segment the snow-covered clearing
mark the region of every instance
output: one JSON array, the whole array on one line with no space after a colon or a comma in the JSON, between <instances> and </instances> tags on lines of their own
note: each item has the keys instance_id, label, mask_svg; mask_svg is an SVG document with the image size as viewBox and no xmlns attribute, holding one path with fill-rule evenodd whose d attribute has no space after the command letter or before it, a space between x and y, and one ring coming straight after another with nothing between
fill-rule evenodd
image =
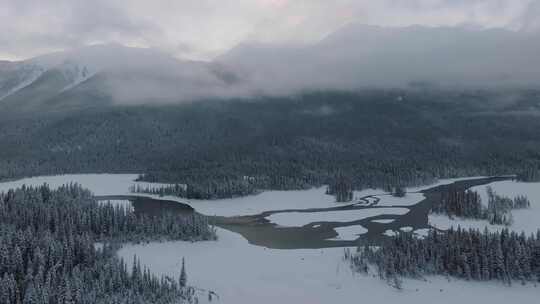
<instances>
[{"instance_id":1,"label":"snow-covered clearing","mask_svg":"<svg viewBox=\"0 0 540 304\"><path fill-rule=\"evenodd\" d=\"M350 222L381 215L402 215L408 213L410 209L404 208L371 208L367 209L347 210L321 212L286 212L273 214L267 217L269 221L283 227L298 227L317 222Z\"/></svg>"},{"instance_id":2,"label":"snow-covered clearing","mask_svg":"<svg viewBox=\"0 0 540 304\"><path fill-rule=\"evenodd\" d=\"M220 297L219 303L241 304L246 303L272 304L279 303L340 303L375 302L413 304L429 304L435 302L442 304L469 303L476 301L493 304L504 304L510 299L517 303L536 303L540 290L532 285L522 286L518 284L508 287L498 283L459 281L448 281L441 277L430 278L428 282L413 280L405 280L402 291L397 291L376 278L352 273L346 263L342 261L343 248L289 250L269 249L251 245L239 235L222 229L218 229L219 240L206 242L168 242L126 246L118 252L130 266L134 254L155 273L175 277L179 276L181 259L185 256L189 284L215 291Z\"/></svg>"},{"instance_id":3,"label":"snow-covered clearing","mask_svg":"<svg viewBox=\"0 0 540 304\"><path fill-rule=\"evenodd\" d=\"M0 183L0 192L5 192L11 189L22 187L23 185L37 187L47 183L51 189L55 189L67 184L76 183L89 190L96 196L141 196L159 198L159 196L134 193L130 192L133 186L139 186L143 188L150 188L164 186L168 186L171 184L156 183L140 182L134 181L138 178L139 174L68 174L64 175L32 177L13 181L3 182ZM126 200L102 200L103 203L109 201L114 204L125 205L131 204ZM184 200L177 198L172 198L173 200L185 203Z\"/></svg>"},{"instance_id":4,"label":"snow-covered clearing","mask_svg":"<svg viewBox=\"0 0 540 304\"><path fill-rule=\"evenodd\" d=\"M377 206L412 206L422 201L425 197L420 191L439 186L446 185L459 181L470 180L482 178L486 178L481 176L479 177L453 178L449 179L441 179L434 183L429 185L416 187L410 187L406 188L406 195L403 197L395 197L388 193L386 193L382 190L377 190L380 192L377 194L372 195L380 199L380 200ZM357 196L356 193L355 191L355 196Z\"/></svg>"},{"instance_id":5,"label":"snow-covered clearing","mask_svg":"<svg viewBox=\"0 0 540 304\"><path fill-rule=\"evenodd\" d=\"M303 209L318 208L326 208L349 205L346 203L337 203L334 196L326 194L326 187L320 187L307 190L275 191L265 191L259 194L230 199L210 200L191 200L190 205L199 212L208 215L231 216L239 216L260 214L266 211L277 210ZM360 197L383 193L378 190L369 189L364 191L354 192Z\"/></svg>"},{"instance_id":6,"label":"snow-covered clearing","mask_svg":"<svg viewBox=\"0 0 540 304\"><path fill-rule=\"evenodd\" d=\"M188 203L200 213L208 215L231 216L239 216L260 214L266 211L277 210L297 209L326 208L349 205L351 203L336 203L334 196L326 195L326 187L320 187L307 190L277 191L265 191L260 194L230 199L210 200L192 200ZM377 206L410 206L419 202L424 199L424 195L420 193L408 193L404 198L396 198L379 189L368 189L360 191L354 191L354 196L356 200L366 196L372 196L381 198ZM370 203L374 202L374 198L368 198ZM164 197L167 199L175 199L170 197ZM352 201L353 204L358 202Z\"/></svg>"},{"instance_id":7,"label":"snow-covered clearing","mask_svg":"<svg viewBox=\"0 0 540 304\"><path fill-rule=\"evenodd\" d=\"M23 185L30 186L40 186L46 183L50 187L54 189L66 184L75 183L79 184L93 192L94 194L99 196L118 195L131 195L130 188L134 185L138 185L144 188L149 187L166 186L171 184L164 184L141 182L135 182L139 175L137 174L66 174L68 175L45 176L33 177L0 183L0 191L6 191L10 189L18 188Z\"/></svg>"},{"instance_id":8,"label":"snow-covered clearing","mask_svg":"<svg viewBox=\"0 0 540 304\"><path fill-rule=\"evenodd\" d=\"M212 200L191 200L190 205L199 212L207 215L236 216L260 214L266 211L275 210L320 208L326 208L345 205L349 203L336 203L335 198L326 194L326 187L320 187L307 190L279 191L265 191L257 195L243 197L230 199ZM367 189L360 191L354 191L353 195L356 200L351 203L357 203L360 198L368 196L374 196L367 199L369 204L374 202L376 197L380 199L378 206L411 206L416 204L425 198L424 194L417 192L435 186L449 184L461 180L475 179L476 177L469 178L443 179L432 185L406 189L407 195L401 198L392 196L380 189ZM175 198L165 197L169 200Z\"/></svg>"},{"instance_id":9,"label":"snow-covered clearing","mask_svg":"<svg viewBox=\"0 0 540 304\"><path fill-rule=\"evenodd\" d=\"M451 219L449 217L441 215L430 215L429 218L430 225L442 229L448 229L453 226L455 229L459 226L466 229L470 228L483 230L486 226L491 231L499 231L506 227L519 233L523 231L527 234L536 233L540 226L540 183L528 183L512 181L501 181L471 188L471 190L476 191L480 194L483 204L487 204L488 199L487 192L487 187L490 186L497 194L513 198L520 195L524 195L529 198L532 206L528 209L524 209L512 210L512 214L514 221L511 226L495 225L491 225L486 221L474 220L457 218Z\"/></svg>"},{"instance_id":10,"label":"snow-covered clearing","mask_svg":"<svg viewBox=\"0 0 540 304\"><path fill-rule=\"evenodd\" d=\"M351 225L353 226L339 227L334 228L334 229L338 235L337 237L330 239L333 240L339 240L352 241L356 240L359 236L359 235L367 233L368 231L366 228L360 225Z\"/></svg>"},{"instance_id":11,"label":"snow-covered clearing","mask_svg":"<svg viewBox=\"0 0 540 304\"><path fill-rule=\"evenodd\" d=\"M476 186L471 188L472 191L476 191L479 193L483 203L487 205L488 197L487 192L487 188L490 187L498 194L506 197L514 198L520 195L524 195L530 199L531 203L531 209L536 209L535 207L540 208L540 183L531 183L521 182L510 180L500 181L491 183L487 185Z\"/></svg>"}]
</instances>

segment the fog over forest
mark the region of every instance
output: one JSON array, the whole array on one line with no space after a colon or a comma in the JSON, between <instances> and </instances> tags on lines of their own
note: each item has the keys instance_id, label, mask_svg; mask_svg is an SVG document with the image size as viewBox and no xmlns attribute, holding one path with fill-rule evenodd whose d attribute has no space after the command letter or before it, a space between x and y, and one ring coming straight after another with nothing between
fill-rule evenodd
<instances>
[{"instance_id":1,"label":"fog over forest","mask_svg":"<svg viewBox=\"0 0 540 304\"><path fill-rule=\"evenodd\" d=\"M82 1L5 1L0 6L5 30L0 33L0 59L9 60L0 63L0 100L26 87L35 91L12 97L14 101L31 99L34 95L72 99L80 99L99 91L99 98L121 104L172 103L206 99L285 95L322 90L359 90L367 88L535 88L540 82L540 70L537 58L540 51L540 1L441 1L340 1L336 2L320 1L256 0L225 3L206 1L198 2L186 1L149 4L144 1L98 1L90 5ZM52 72L60 70L62 75L51 80Z\"/></svg>"}]
</instances>

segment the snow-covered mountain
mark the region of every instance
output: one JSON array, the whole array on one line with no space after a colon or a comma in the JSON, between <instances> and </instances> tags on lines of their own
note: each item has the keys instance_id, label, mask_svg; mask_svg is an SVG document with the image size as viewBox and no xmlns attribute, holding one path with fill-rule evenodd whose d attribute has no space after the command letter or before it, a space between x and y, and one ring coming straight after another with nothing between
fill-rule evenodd
<instances>
[{"instance_id":1,"label":"snow-covered mountain","mask_svg":"<svg viewBox=\"0 0 540 304\"><path fill-rule=\"evenodd\" d=\"M97 45L64 52L54 53L20 62L6 62L0 65L0 107L30 110L39 107L52 107L89 106L101 103L121 104L186 101L200 98L236 96L241 93L233 85L236 79L231 72L218 65L204 62L181 61L154 49L132 48L116 45Z\"/></svg>"},{"instance_id":2,"label":"snow-covered mountain","mask_svg":"<svg viewBox=\"0 0 540 304\"><path fill-rule=\"evenodd\" d=\"M5 62L0 65L0 100L1 100L10 95L25 87L35 81L45 70L45 68L34 64L28 63L19 63Z\"/></svg>"},{"instance_id":3,"label":"snow-covered mountain","mask_svg":"<svg viewBox=\"0 0 540 304\"><path fill-rule=\"evenodd\" d=\"M320 41L309 45L277 45L254 43L244 43L224 54L217 60L223 64L234 67L237 73L250 81L252 86L268 93L275 92L287 93L304 90L345 89L356 89L366 87L408 87L417 85L502 87L507 86L538 86L540 82L540 33L514 31L499 29L484 29L468 27L431 27L415 26L396 28L349 24L331 34Z\"/></svg>"},{"instance_id":4,"label":"snow-covered mountain","mask_svg":"<svg viewBox=\"0 0 540 304\"><path fill-rule=\"evenodd\" d=\"M355 90L368 87L422 87L431 86L458 87L537 87L540 83L540 33L520 32L498 29L485 29L461 27L429 27L413 26L401 28L389 28L352 24L338 30L316 43L299 45L283 45L252 43L243 43L227 52L212 62L182 61L155 49L131 48L118 45L99 45L46 55L20 62L0 62L0 109L53 109L111 104L169 103L211 98L222 98L261 95L284 95L313 90Z\"/></svg>"}]
</instances>

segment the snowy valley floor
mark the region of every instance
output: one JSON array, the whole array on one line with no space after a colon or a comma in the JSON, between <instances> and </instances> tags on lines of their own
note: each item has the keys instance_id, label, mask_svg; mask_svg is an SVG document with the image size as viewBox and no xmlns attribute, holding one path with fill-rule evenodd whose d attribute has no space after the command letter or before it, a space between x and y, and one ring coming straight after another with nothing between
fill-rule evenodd
<instances>
[{"instance_id":1,"label":"snowy valley floor","mask_svg":"<svg viewBox=\"0 0 540 304\"><path fill-rule=\"evenodd\" d=\"M395 290L376 277L353 274L347 263L342 260L344 248L287 250L272 249L251 245L241 235L222 229L217 229L219 240L204 242L166 242L124 246L118 253L130 264L135 255L154 273L179 277L182 256L186 259L189 284L216 292L221 297L218 303L237 304L249 303L272 304L280 303L303 304L332 303L370 303L439 304L472 303L476 302L493 304L506 303L510 300L516 303L536 303L540 294L540 288L531 284L524 286L517 284L510 287L494 282L471 282L456 280L449 281L443 277L432 277L426 282L418 280L405 280L401 291ZM254 214L269 210L319 208L335 206L333 198L324 194L324 188L302 191L271 191L243 198L214 201L194 201L176 200L189 204L202 214L228 216ZM71 175L30 178L18 181L0 183L0 191L25 185L40 185L46 182L53 188L71 182L80 183L98 195L127 195L137 175L98 174L94 175ZM495 191L502 195L526 194L534 206L523 216L515 215L516 222L525 221L528 229L540 228L540 203L540 184L512 184L508 182L492 183ZM379 206L389 207L410 206L424 199L421 193L410 193L401 199L391 197L378 190L367 190L355 193L355 197L374 195L382 199ZM303 225L307 220L286 213L273 218L282 224ZM434 225L443 228L460 223L444 217L429 217ZM349 238L366 231L362 226L339 230L341 238ZM438 184L446 184L456 180L442 180ZM394 208L395 214L403 214L399 208ZM407 190L415 192L428 187ZM526 226L516 226L517 230ZM207 299L203 295L202 303ZM485 191L484 185L479 190Z\"/></svg>"},{"instance_id":2,"label":"snowy valley floor","mask_svg":"<svg viewBox=\"0 0 540 304\"><path fill-rule=\"evenodd\" d=\"M505 303L510 299L515 303L535 303L540 295L540 289L532 285L508 287L495 282L485 283L450 280L441 277L431 277L428 282L416 280L405 280L402 291L395 290L377 278L352 273L347 264L342 261L343 249L339 248L311 250L287 250L269 249L251 245L239 235L219 228L218 233L219 241L198 243L182 242L155 243L144 245L128 245L118 252L129 264L135 255L155 273L177 277L180 272L180 265L182 257L186 258L190 284L215 291L220 297L220 303L240 304L255 303L264 304L287 303L315 304L320 303L359 303L448 304L477 302L494 304Z\"/></svg>"}]
</instances>

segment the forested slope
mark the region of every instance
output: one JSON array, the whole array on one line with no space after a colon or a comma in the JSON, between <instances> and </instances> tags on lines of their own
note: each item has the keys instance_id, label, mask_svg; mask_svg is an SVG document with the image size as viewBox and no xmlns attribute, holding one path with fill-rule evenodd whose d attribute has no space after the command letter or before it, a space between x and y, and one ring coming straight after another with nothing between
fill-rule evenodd
<instances>
[{"instance_id":1,"label":"forested slope","mask_svg":"<svg viewBox=\"0 0 540 304\"><path fill-rule=\"evenodd\" d=\"M321 92L286 98L261 98L250 100L203 101L180 105L105 107L99 106L65 112L42 112L24 116L6 113L0 114L0 179L43 174L98 172L142 172L146 180L189 184L197 197L228 197L262 188L267 189L293 189L326 183L337 175L350 177L355 188L404 186L429 182L436 177L476 175L515 174L527 168L537 168L540 163L540 106L540 94L535 91L456 91L420 90L372 90L355 93Z\"/></svg>"},{"instance_id":2,"label":"forested slope","mask_svg":"<svg viewBox=\"0 0 540 304\"><path fill-rule=\"evenodd\" d=\"M139 242L145 240L202 240L215 239L215 232L203 217L195 215L188 219L173 217L152 217L136 214L128 208L98 203L90 192L73 183L52 191L47 185L36 188L24 187L0 193L0 304L21 303L196 303L193 289L185 285L187 280L154 276L136 260L130 272L123 260L116 258L114 245L127 240ZM96 241L104 242L100 250L95 245Z\"/></svg>"}]
</instances>

